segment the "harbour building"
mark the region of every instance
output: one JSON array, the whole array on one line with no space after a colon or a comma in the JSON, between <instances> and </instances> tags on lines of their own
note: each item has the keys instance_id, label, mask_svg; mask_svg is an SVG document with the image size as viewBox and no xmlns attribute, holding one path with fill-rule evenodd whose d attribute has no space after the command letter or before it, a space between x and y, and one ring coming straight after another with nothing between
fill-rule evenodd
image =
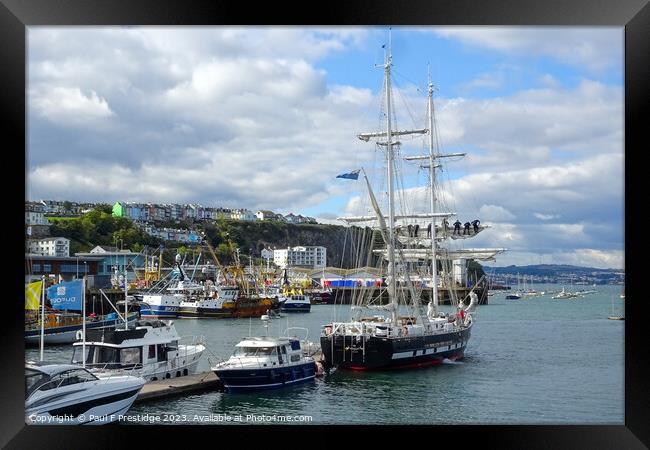
<instances>
[{"instance_id":1,"label":"harbour building","mask_svg":"<svg viewBox=\"0 0 650 450\"><path fill-rule=\"evenodd\" d=\"M326 265L326 256L327 248L320 246L298 246L294 247L289 247L285 249L275 249L273 255L275 264L280 268L293 267L301 267L317 269L318 268L324 268Z\"/></svg>"}]
</instances>

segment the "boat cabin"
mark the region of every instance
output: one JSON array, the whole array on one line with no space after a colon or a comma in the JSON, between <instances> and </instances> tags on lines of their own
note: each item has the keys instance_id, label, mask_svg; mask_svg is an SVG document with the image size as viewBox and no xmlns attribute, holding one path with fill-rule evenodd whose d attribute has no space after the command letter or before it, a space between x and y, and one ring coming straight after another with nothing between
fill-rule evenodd
<instances>
[{"instance_id":1,"label":"boat cabin","mask_svg":"<svg viewBox=\"0 0 650 450\"><path fill-rule=\"evenodd\" d=\"M87 366L114 369L132 368L154 363L165 362L169 359L177 356L179 337L173 327L160 320L142 320L137 322L135 329L126 329L108 331L100 330L87 330L85 347L86 351L85 361ZM72 364L82 364L83 342L77 342L73 344L74 350L72 360Z\"/></svg>"},{"instance_id":2,"label":"boat cabin","mask_svg":"<svg viewBox=\"0 0 650 450\"><path fill-rule=\"evenodd\" d=\"M268 367L279 366L296 363L300 363L302 359L302 350L300 341L298 339L286 338L250 337L237 344L233 353L228 362L243 366L252 365L259 367Z\"/></svg>"}]
</instances>

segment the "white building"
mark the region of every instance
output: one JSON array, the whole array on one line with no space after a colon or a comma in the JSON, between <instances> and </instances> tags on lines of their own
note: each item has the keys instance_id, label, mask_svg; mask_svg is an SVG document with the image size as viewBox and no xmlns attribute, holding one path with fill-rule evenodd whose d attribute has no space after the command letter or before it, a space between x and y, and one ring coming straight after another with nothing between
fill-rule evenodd
<instances>
[{"instance_id":1,"label":"white building","mask_svg":"<svg viewBox=\"0 0 650 450\"><path fill-rule=\"evenodd\" d=\"M65 257L69 257L70 245L70 240L62 237L50 237L52 238L34 239L28 241L29 253L45 256Z\"/></svg>"},{"instance_id":2,"label":"white building","mask_svg":"<svg viewBox=\"0 0 650 450\"><path fill-rule=\"evenodd\" d=\"M25 210L25 224L28 225L50 225L50 224L47 218L45 218L43 211Z\"/></svg>"},{"instance_id":3,"label":"white building","mask_svg":"<svg viewBox=\"0 0 650 450\"><path fill-rule=\"evenodd\" d=\"M250 210L246 209L233 209L231 213L231 218L234 220L250 221L254 221L258 219L258 216Z\"/></svg>"},{"instance_id":4,"label":"white building","mask_svg":"<svg viewBox=\"0 0 650 450\"><path fill-rule=\"evenodd\" d=\"M324 268L326 265L326 248L321 246L298 246L296 247L290 247L286 249L274 250L274 263L281 268L294 267Z\"/></svg>"}]
</instances>

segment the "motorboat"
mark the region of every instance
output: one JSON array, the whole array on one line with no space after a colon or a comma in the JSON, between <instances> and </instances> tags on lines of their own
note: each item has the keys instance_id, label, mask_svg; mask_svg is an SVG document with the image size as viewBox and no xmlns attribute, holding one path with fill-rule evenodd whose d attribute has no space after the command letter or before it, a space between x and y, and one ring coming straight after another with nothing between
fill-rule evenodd
<instances>
[{"instance_id":1,"label":"motorboat","mask_svg":"<svg viewBox=\"0 0 650 450\"><path fill-rule=\"evenodd\" d=\"M41 365L28 362L25 366L25 415L27 424L52 425L102 424L117 421L131 406L146 381L140 377L120 374L106 377L99 377L86 369L73 364L55 364Z\"/></svg>"},{"instance_id":2,"label":"motorboat","mask_svg":"<svg viewBox=\"0 0 650 450\"><path fill-rule=\"evenodd\" d=\"M108 331L87 330L85 340L73 344L72 364L82 364L84 359L86 367L99 376L109 373L122 373L126 371L145 378L147 382L184 376L195 373L201 357L206 348L203 337L191 336L189 343L179 336L172 322L167 322L160 320L141 320L136 323L134 328L126 328ZM82 356L85 348L85 358Z\"/></svg>"},{"instance_id":3,"label":"motorboat","mask_svg":"<svg viewBox=\"0 0 650 450\"><path fill-rule=\"evenodd\" d=\"M242 340L236 345L233 353L228 360L212 365L211 369L223 383L228 392L281 388L282 387L308 381L314 379L318 372L322 371L309 352L309 345L295 337L248 337Z\"/></svg>"}]
</instances>

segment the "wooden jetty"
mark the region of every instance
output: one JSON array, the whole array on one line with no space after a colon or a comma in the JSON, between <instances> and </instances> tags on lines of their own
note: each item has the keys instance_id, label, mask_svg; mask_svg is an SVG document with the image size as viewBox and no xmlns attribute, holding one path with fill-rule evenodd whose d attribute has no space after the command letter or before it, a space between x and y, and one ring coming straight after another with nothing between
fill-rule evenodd
<instances>
[{"instance_id":1,"label":"wooden jetty","mask_svg":"<svg viewBox=\"0 0 650 450\"><path fill-rule=\"evenodd\" d=\"M202 391L214 390L223 391L223 385L214 372L210 371L190 375L150 382L144 385L136 399L135 402L140 402L165 398L172 396Z\"/></svg>"}]
</instances>

